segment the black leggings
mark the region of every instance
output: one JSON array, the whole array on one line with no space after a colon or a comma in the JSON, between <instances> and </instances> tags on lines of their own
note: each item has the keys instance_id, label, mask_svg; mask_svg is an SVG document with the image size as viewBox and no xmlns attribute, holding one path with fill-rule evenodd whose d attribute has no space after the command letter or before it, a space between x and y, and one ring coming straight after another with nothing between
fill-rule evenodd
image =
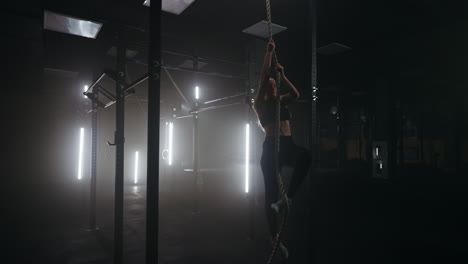
<instances>
[{"instance_id":1,"label":"black leggings","mask_svg":"<svg viewBox=\"0 0 468 264\"><path fill-rule=\"evenodd\" d=\"M308 150L302 147L295 145L291 136L280 136L280 149L279 160L280 170L282 166L290 166L294 168L292 176L287 193L289 198L293 198L303 180L307 174L310 166L310 155ZM278 187L274 167L274 149L275 141L274 137L267 136L263 144L263 151L261 159L261 166L264 177L265 191L265 207L267 218L269 224L271 235L275 235L277 232L277 225L276 216L270 206L278 200Z\"/></svg>"}]
</instances>

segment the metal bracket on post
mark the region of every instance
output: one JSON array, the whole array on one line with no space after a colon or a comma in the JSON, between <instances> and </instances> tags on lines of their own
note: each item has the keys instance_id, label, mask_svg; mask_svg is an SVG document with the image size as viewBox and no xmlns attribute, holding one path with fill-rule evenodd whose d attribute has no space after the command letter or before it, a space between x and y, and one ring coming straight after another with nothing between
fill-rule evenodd
<instances>
[{"instance_id":1,"label":"metal bracket on post","mask_svg":"<svg viewBox=\"0 0 468 264\"><path fill-rule=\"evenodd\" d=\"M118 133L116 131L114 134L114 143L109 143L111 142L107 141L108 146L115 146L121 143L122 144L126 143L125 142L125 138L124 137L120 137L116 134Z\"/></svg>"},{"instance_id":2,"label":"metal bracket on post","mask_svg":"<svg viewBox=\"0 0 468 264\"><path fill-rule=\"evenodd\" d=\"M89 99L91 100L93 104L95 104L99 107L105 108L105 104L98 99L98 95L94 93L90 92L84 92L83 95L84 95Z\"/></svg>"}]
</instances>

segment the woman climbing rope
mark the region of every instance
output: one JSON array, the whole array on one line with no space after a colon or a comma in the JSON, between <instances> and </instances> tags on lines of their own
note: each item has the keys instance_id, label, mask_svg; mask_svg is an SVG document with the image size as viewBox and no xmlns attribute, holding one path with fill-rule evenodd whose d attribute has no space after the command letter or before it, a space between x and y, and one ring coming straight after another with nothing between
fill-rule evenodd
<instances>
[{"instance_id":1,"label":"woman climbing rope","mask_svg":"<svg viewBox=\"0 0 468 264\"><path fill-rule=\"evenodd\" d=\"M254 108L258 116L261 125L266 135L263 145L263 151L261 159L261 166L264 177L265 191L265 208L270 231L273 243L279 240L277 219L275 212L279 214L286 206L284 197L278 201L279 191L276 175L275 164L275 138L277 133L275 128L276 100L278 89L277 83L272 74L272 59L275 49L275 43L272 39L268 43L261 74L260 85L254 103ZM290 91L286 94L279 96L280 103L279 146L278 169L285 165L294 167L291 181L287 192L288 202L290 204L301 183L307 174L310 166L310 159L309 152L304 148L295 145L292 138L290 124L290 115L287 105L294 102L298 99L300 94L296 88L288 79L285 75L284 68L279 64L275 64L275 70L280 73L283 85ZM284 257L288 258L288 252L285 246L281 243L278 244Z\"/></svg>"}]
</instances>

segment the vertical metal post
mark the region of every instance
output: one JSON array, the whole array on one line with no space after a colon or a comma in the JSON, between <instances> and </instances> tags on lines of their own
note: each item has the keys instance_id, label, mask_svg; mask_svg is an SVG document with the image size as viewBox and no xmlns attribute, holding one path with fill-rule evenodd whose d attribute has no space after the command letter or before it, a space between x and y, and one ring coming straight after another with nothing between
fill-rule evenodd
<instances>
[{"instance_id":1,"label":"vertical metal post","mask_svg":"<svg viewBox=\"0 0 468 264\"><path fill-rule=\"evenodd\" d=\"M419 133L420 155L420 159L422 164L426 163L425 162L424 147L424 112L421 112L420 117Z\"/></svg>"},{"instance_id":2,"label":"vertical metal post","mask_svg":"<svg viewBox=\"0 0 468 264\"><path fill-rule=\"evenodd\" d=\"M119 264L123 263L123 218L124 196L124 144L125 140L124 133L124 113L125 97L124 93L125 83L125 73L126 53L126 49L124 45L124 41L122 27L119 26L117 37L117 43L116 70L117 74L116 79L116 129L115 134L116 158L115 183L115 200L114 223L114 263Z\"/></svg>"},{"instance_id":3,"label":"vertical metal post","mask_svg":"<svg viewBox=\"0 0 468 264\"><path fill-rule=\"evenodd\" d=\"M363 129L364 123L361 118L360 120L359 129L359 161L361 162L363 160L362 156L362 152L363 136Z\"/></svg>"},{"instance_id":4,"label":"vertical metal post","mask_svg":"<svg viewBox=\"0 0 468 264\"><path fill-rule=\"evenodd\" d=\"M373 143L375 140L375 114L375 108L374 108L372 113L369 114L369 120L367 129L368 133L366 151L366 155L368 162L372 163L373 161L373 151L372 147ZM373 175L372 169L370 172L370 175ZM371 166L370 166L371 168L373 167Z\"/></svg>"},{"instance_id":5,"label":"vertical metal post","mask_svg":"<svg viewBox=\"0 0 468 264\"><path fill-rule=\"evenodd\" d=\"M90 193L89 216L89 230L92 231L97 229L96 226L96 194L97 172L97 135L98 129L97 131L98 115L98 106L96 102L92 100L92 138L91 161L91 168L90 189ZM93 88L93 95L97 98L99 93L97 88Z\"/></svg>"},{"instance_id":6,"label":"vertical metal post","mask_svg":"<svg viewBox=\"0 0 468 264\"><path fill-rule=\"evenodd\" d=\"M462 101L463 96L458 96L455 108L454 118L455 124L454 128L455 128L454 134L455 152L455 166L456 172L460 177L462 166L463 142L462 138L463 132L463 115L462 117L463 109L463 99Z\"/></svg>"},{"instance_id":7,"label":"vertical metal post","mask_svg":"<svg viewBox=\"0 0 468 264\"><path fill-rule=\"evenodd\" d=\"M151 4L149 14L150 19L149 28L148 68L149 79L148 88L148 169L146 187L146 264L154 264L158 263L159 249L158 239L159 229L159 128L161 82L161 1L152 1Z\"/></svg>"},{"instance_id":8,"label":"vertical metal post","mask_svg":"<svg viewBox=\"0 0 468 264\"><path fill-rule=\"evenodd\" d=\"M317 82L317 25L316 8L317 8L316 1L318 0L310 0L309 3L311 12L310 13L310 21L312 25L311 54L311 82L312 90L311 107L310 140L310 146L312 157L312 167L315 168L319 165L319 155L320 151L319 146L318 121L317 108L318 93Z\"/></svg>"},{"instance_id":9,"label":"vertical metal post","mask_svg":"<svg viewBox=\"0 0 468 264\"><path fill-rule=\"evenodd\" d=\"M343 143L342 136L342 129L343 131L342 122L342 118L340 114L345 112L341 110L339 91L338 90L337 101L337 111L336 115L337 135L337 169L340 169L342 164L342 158L343 152L342 141Z\"/></svg>"},{"instance_id":10,"label":"vertical metal post","mask_svg":"<svg viewBox=\"0 0 468 264\"><path fill-rule=\"evenodd\" d=\"M404 166L405 160L404 154L404 150L405 146L404 143L405 135L404 137L405 131L405 126L404 128L405 122L405 118L403 110L403 107L399 101L398 106L399 106L397 110L398 125L398 129L400 142L398 152L398 163L400 167Z\"/></svg>"},{"instance_id":11,"label":"vertical metal post","mask_svg":"<svg viewBox=\"0 0 468 264\"><path fill-rule=\"evenodd\" d=\"M310 18L311 30L311 85L312 90L310 116L310 126L309 131L310 135L309 140L309 146L312 158L311 163L312 169L320 167L320 146L318 121L317 108L318 95L317 80L317 7L317 0L309 0L306 9L311 11L307 14ZM312 237L312 229L310 225L308 225L304 233L305 237L305 244L309 245L306 251L306 262L308 263L312 262L314 249ZM308 221L311 221L312 217L312 213L311 206L307 206L305 210ZM312 180L308 180L308 186L309 194L308 201L312 202Z\"/></svg>"},{"instance_id":12,"label":"vertical metal post","mask_svg":"<svg viewBox=\"0 0 468 264\"><path fill-rule=\"evenodd\" d=\"M147 173L147 189L146 228L146 264L154 264L158 263L159 250L158 246L159 208L159 149L160 145L159 141L160 137L160 96L161 54L161 45L160 41L161 29L161 5L162 1L152 1L149 10L149 28L148 71L149 75L148 98L148 120Z\"/></svg>"},{"instance_id":13,"label":"vertical metal post","mask_svg":"<svg viewBox=\"0 0 468 264\"><path fill-rule=\"evenodd\" d=\"M390 87L388 87L389 91L389 95L387 99L388 105L389 124L388 131L388 176L393 179L396 175L397 170L398 138L398 128L399 124L397 115L396 92Z\"/></svg>"}]
</instances>

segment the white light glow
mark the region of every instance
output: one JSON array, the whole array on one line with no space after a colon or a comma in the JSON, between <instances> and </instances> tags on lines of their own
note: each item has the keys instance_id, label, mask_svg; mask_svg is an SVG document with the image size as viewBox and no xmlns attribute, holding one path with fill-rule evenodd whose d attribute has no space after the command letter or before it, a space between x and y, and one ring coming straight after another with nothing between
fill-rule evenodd
<instances>
[{"instance_id":1,"label":"white light glow","mask_svg":"<svg viewBox=\"0 0 468 264\"><path fill-rule=\"evenodd\" d=\"M168 160L168 165L170 166L172 165L173 149L173 122L170 122L169 125L169 143Z\"/></svg>"},{"instance_id":2,"label":"white light glow","mask_svg":"<svg viewBox=\"0 0 468 264\"><path fill-rule=\"evenodd\" d=\"M87 86L89 85L85 85L84 88L84 92L87 92L89 87ZM87 98L86 94L85 96L84 94L84 98Z\"/></svg>"},{"instance_id":3,"label":"white light glow","mask_svg":"<svg viewBox=\"0 0 468 264\"><path fill-rule=\"evenodd\" d=\"M250 137L249 128L249 124L246 124L246 155L245 174L245 192L248 193L249 191L249 172L250 154L250 146L249 148L250 142Z\"/></svg>"},{"instance_id":4,"label":"white light glow","mask_svg":"<svg viewBox=\"0 0 468 264\"><path fill-rule=\"evenodd\" d=\"M43 28L49 30L69 34L75 35L83 37L95 39L100 31L103 25L102 23L90 21L82 19L56 13L44 9L44 13Z\"/></svg>"},{"instance_id":5,"label":"white light glow","mask_svg":"<svg viewBox=\"0 0 468 264\"><path fill-rule=\"evenodd\" d=\"M197 85L195 88L195 99L197 99L198 101L199 97L199 88Z\"/></svg>"},{"instance_id":6,"label":"white light glow","mask_svg":"<svg viewBox=\"0 0 468 264\"><path fill-rule=\"evenodd\" d=\"M135 153L135 171L134 180L134 184L137 184L138 182L138 162L139 158L138 154L139 154L137 150Z\"/></svg>"},{"instance_id":7,"label":"white light glow","mask_svg":"<svg viewBox=\"0 0 468 264\"><path fill-rule=\"evenodd\" d=\"M82 160L83 162L83 154L84 136L84 128L80 128L80 136L79 149L79 153L78 170L78 174L77 176L78 180L81 180L83 175Z\"/></svg>"},{"instance_id":8,"label":"white light glow","mask_svg":"<svg viewBox=\"0 0 468 264\"><path fill-rule=\"evenodd\" d=\"M381 163L379 163L379 168L382 169L383 168L383 164Z\"/></svg>"},{"instance_id":9,"label":"white light glow","mask_svg":"<svg viewBox=\"0 0 468 264\"><path fill-rule=\"evenodd\" d=\"M377 146L376 151L376 156L379 156L379 148Z\"/></svg>"},{"instance_id":10,"label":"white light glow","mask_svg":"<svg viewBox=\"0 0 468 264\"><path fill-rule=\"evenodd\" d=\"M162 0L161 7L163 11L179 15L191 4L196 0ZM149 7L151 1L149 0L145 0L143 4L144 5Z\"/></svg>"}]
</instances>

